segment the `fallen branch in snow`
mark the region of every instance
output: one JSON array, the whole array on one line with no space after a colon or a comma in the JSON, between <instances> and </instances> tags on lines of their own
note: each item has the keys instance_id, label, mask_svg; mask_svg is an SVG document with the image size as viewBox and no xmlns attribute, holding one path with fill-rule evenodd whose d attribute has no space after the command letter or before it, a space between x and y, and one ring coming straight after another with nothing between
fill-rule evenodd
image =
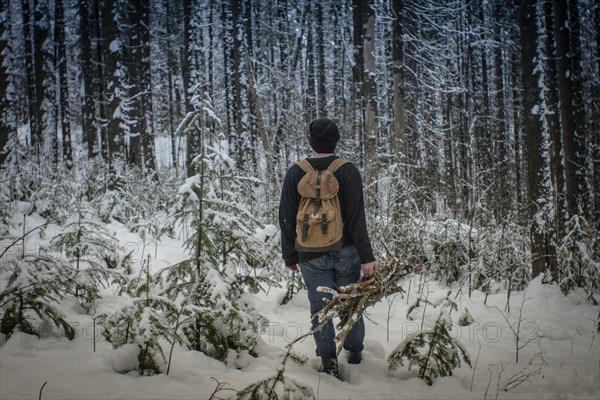
<instances>
[{"instance_id":1,"label":"fallen branch in snow","mask_svg":"<svg viewBox=\"0 0 600 400\"><path fill-rule=\"evenodd\" d=\"M534 371L528 372L527 368L523 368L518 372L507 380L504 389L507 392L513 389L526 382L530 382L531 378L541 374L542 368L540 368Z\"/></svg>"},{"instance_id":2,"label":"fallen branch in snow","mask_svg":"<svg viewBox=\"0 0 600 400\"><path fill-rule=\"evenodd\" d=\"M44 388L48 382L46 381L41 387L39 393L39 395L38 399L41 400L42 396L42 392Z\"/></svg>"},{"instance_id":3,"label":"fallen branch in snow","mask_svg":"<svg viewBox=\"0 0 600 400\"><path fill-rule=\"evenodd\" d=\"M219 392L224 391L235 391L235 389L230 388L226 387L230 384L226 382L221 382L216 379L217 378L211 377L217 384L216 388L214 390L209 398L209 400L222 400L222 398L220 397L215 397Z\"/></svg>"}]
</instances>

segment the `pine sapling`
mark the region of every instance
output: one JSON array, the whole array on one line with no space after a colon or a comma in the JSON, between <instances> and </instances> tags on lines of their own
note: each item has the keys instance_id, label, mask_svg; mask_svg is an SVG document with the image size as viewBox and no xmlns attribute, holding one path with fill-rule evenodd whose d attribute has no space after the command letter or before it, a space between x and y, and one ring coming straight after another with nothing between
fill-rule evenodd
<instances>
[{"instance_id":1,"label":"pine sapling","mask_svg":"<svg viewBox=\"0 0 600 400\"><path fill-rule=\"evenodd\" d=\"M432 385L436 378L451 375L453 370L461 366L461 357L467 365L471 366L470 357L465 347L456 339L450 335L449 330L452 326L451 317L445 309L446 307L455 308L456 304L449 300L450 292L439 305L441 309L432 330L424 329L410 335L392 352L388 358L389 369L394 370L408 362L409 371L413 365L419 366L419 377L426 381L428 385Z\"/></svg>"},{"instance_id":2,"label":"pine sapling","mask_svg":"<svg viewBox=\"0 0 600 400\"><path fill-rule=\"evenodd\" d=\"M162 372L161 365L167 361L162 348L161 340L174 341L176 336L175 332L177 325L174 317L181 313L177 305L167 297L161 295L155 278L150 272L150 265L149 260L143 265L144 278L136 281L135 286L130 287L132 297L129 304L123 306L111 314L100 314L96 318L104 328L103 334L108 342L112 343L114 349L129 344L135 344L139 348L138 369L141 375L150 375Z\"/></svg>"},{"instance_id":3,"label":"pine sapling","mask_svg":"<svg viewBox=\"0 0 600 400\"><path fill-rule=\"evenodd\" d=\"M74 220L65 224L62 232L58 233L44 249L45 251L58 252L73 264L77 284L74 289L74 295L79 298L81 305L88 309L100 295L100 287L114 284L120 289L126 284L127 280L125 274L129 272L129 266L130 258L126 256L118 263L113 255L121 249L116 240L110 236L104 227L92 219L94 213L83 200L80 193L77 202L77 213Z\"/></svg>"},{"instance_id":4,"label":"pine sapling","mask_svg":"<svg viewBox=\"0 0 600 400\"><path fill-rule=\"evenodd\" d=\"M289 360L299 365L304 365L308 361L307 357L298 354L292 351L293 342L288 345L286 353L283 356L281 362L277 368L275 375L261 380L244 388L237 393L236 400L275 400L316 399L313 390L308 386L303 385L285 375L286 365Z\"/></svg>"},{"instance_id":5,"label":"pine sapling","mask_svg":"<svg viewBox=\"0 0 600 400\"><path fill-rule=\"evenodd\" d=\"M24 258L18 257L5 262L0 270L0 330L8 339L17 329L21 332L38 336L44 336L44 326L53 325L60 331L62 330L67 338L72 340L76 333L64 315L57 307L57 302L63 299L75 286L76 280L73 271L63 259L54 257L49 254L40 253L35 255L28 255Z\"/></svg>"}]
</instances>

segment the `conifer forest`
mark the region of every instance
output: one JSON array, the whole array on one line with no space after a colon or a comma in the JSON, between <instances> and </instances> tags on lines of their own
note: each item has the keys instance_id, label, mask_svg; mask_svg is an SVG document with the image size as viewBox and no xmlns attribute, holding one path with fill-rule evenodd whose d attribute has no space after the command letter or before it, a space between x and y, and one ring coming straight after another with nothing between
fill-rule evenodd
<instances>
[{"instance_id":1,"label":"conifer forest","mask_svg":"<svg viewBox=\"0 0 600 400\"><path fill-rule=\"evenodd\" d=\"M282 294L275 304L281 308L305 298L301 276L290 274L281 260L277 214L282 181L290 165L310 155L308 124L317 117L335 120L342 134L336 153L357 165L363 177L369 234L380 265L414 267L401 282L413 306L395 318L420 320L436 310L429 325L388 353L389 371L412 365L427 385L452 374L463 362L476 368L465 373L473 391L471 372L500 385L501 372L487 372L449 332L450 313L465 327L475 319L457 298L483 306L501 296L503 301L492 311L516 336L516 366L524 344L511 321L519 317L530 300L514 297L539 281L538 293L555 287L560 296L580 296L584 305L595 310L588 334L595 339L600 329L600 39L600 2L591 0L0 0L0 350L10 349L11 336L59 334L68 343L81 335L73 316L94 322L94 344L121 351L111 362L116 371L148 375L178 373L174 360L188 360L182 350L195 351L242 370L262 355L261 338L270 321L259 305L273 293ZM245 379L229 394L217 375L205 396L235 396L240 399L319 398L287 361L308 362L291 344L272 378ZM423 282L436 282L439 299L430 298ZM516 376L517 387L539 374ZM431 349L436 340L449 354ZM127 368L127 350L137 360ZM308 306L301 322L308 328ZM2 361L2 375L13 368ZM577 338L571 333L571 356Z\"/></svg>"}]
</instances>

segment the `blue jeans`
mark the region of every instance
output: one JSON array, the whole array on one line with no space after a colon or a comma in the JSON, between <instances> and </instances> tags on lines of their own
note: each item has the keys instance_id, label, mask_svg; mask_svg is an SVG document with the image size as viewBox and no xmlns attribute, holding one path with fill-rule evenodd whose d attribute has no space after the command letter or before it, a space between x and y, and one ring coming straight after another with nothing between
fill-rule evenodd
<instances>
[{"instance_id":1,"label":"blue jeans","mask_svg":"<svg viewBox=\"0 0 600 400\"><path fill-rule=\"evenodd\" d=\"M324 286L337 290L341 287L358 282L361 272L361 264L356 249L352 246L346 246L339 250L306 262L299 263L308 294L311 316L320 311L325 305L323 298L329 298L333 297L327 293L317 292L317 287ZM321 357L336 356L335 331L333 324L330 320L321 330L313 334L317 346L316 355ZM349 333L343 345L344 349L354 352L363 350L363 342L365 334L365 325L362 316L355 324ZM313 329L319 325L317 318L312 320Z\"/></svg>"}]
</instances>

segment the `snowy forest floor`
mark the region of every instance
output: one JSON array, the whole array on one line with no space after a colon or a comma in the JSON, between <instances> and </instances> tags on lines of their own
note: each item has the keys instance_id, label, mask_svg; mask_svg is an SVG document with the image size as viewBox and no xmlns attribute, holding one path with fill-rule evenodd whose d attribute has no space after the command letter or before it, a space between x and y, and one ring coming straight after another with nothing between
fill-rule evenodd
<instances>
[{"instance_id":1,"label":"snowy forest floor","mask_svg":"<svg viewBox=\"0 0 600 400\"><path fill-rule=\"evenodd\" d=\"M405 285L408 295L384 300L368 310L364 361L359 365L348 365L342 352L340 359L341 381L317 371L320 362L314 353L314 342L310 337L294 346L295 351L310 358L306 365L287 364L286 374L302 385L310 386L318 399L526 399L550 398L571 399L598 399L600 395L600 341L597 330L598 308L587 301L584 293L574 292L565 297L556 285L542 285L539 279L534 280L525 291L511 294L510 313L506 313L507 294L504 289L490 295L484 305L485 294L475 291L470 298L465 291L457 296L458 312L452 314L453 321L467 310L475 322L462 328L454 321L451 335L460 340L470 353L473 369L464 364L452 376L438 378L431 387L418 377L418 369L404 366L394 371L388 371L386 358L407 335L434 322L436 315L418 313L414 321L407 318L407 311L417 298L419 289L428 293L429 301L445 296L450 288L456 293L457 287L448 288L438 282L421 280L416 276ZM272 287L268 294L248 295L254 306L269 322L262 335L256 358L246 355L222 363L201 353L179 347L174 350L172 366L168 375L141 376L136 372L121 374L115 371L121 363L132 362L126 348L116 350L98 333L94 349L94 328L92 317L83 311L74 297L61 302L61 308L75 328L76 336L73 341L53 336L43 338L17 333L8 340L0 342L0 399L38 399L43 385L41 399L209 399L220 381L227 390L217 392L214 398L234 398L235 391L273 374L279 363L280 355L288 343L310 328L307 295L303 290L286 305L279 305L284 289ZM154 269L163 268L187 257L182 245L178 240L166 239L157 244L157 257L151 261ZM117 222L106 226L120 241L141 250L141 239ZM120 300L107 291L98 305L98 311L112 307ZM514 330L522 308L521 325L518 363ZM36 241L44 241L34 234L26 246L37 249ZM145 250L153 255L153 247Z\"/></svg>"}]
</instances>

